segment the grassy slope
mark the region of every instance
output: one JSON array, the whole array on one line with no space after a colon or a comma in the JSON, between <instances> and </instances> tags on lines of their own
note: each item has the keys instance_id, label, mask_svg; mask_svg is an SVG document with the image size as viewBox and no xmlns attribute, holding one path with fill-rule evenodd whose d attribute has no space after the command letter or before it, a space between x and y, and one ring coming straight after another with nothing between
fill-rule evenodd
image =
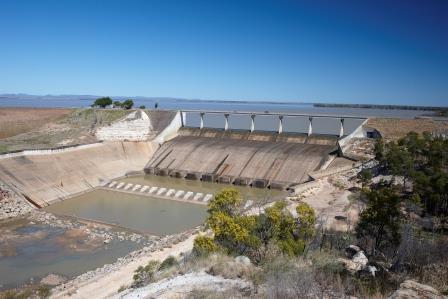
<instances>
[{"instance_id":1,"label":"grassy slope","mask_svg":"<svg viewBox=\"0 0 448 299\"><path fill-rule=\"evenodd\" d=\"M66 145L78 144L95 142L94 130L98 127L110 124L128 114L131 111L119 110L83 109L76 109L57 121L51 121L31 131L0 140L0 153L10 151L28 149L36 149L51 148Z\"/></svg>"},{"instance_id":2,"label":"grassy slope","mask_svg":"<svg viewBox=\"0 0 448 299\"><path fill-rule=\"evenodd\" d=\"M7 138L30 131L43 125L49 122L60 120L68 115L73 109L33 108L0 108L0 139Z\"/></svg>"}]
</instances>

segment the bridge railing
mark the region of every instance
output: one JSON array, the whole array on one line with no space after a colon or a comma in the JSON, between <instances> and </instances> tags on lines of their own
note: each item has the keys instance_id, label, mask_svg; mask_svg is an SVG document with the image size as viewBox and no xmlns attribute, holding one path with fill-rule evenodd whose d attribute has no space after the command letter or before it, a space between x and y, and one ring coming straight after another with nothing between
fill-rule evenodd
<instances>
[{"instance_id":1,"label":"bridge railing","mask_svg":"<svg viewBox=\"0 0 448 299\"><path fill-rule=\"evenodd\" d=\"M229 129L229 115L245 115L250 116L250 125L248 129L252 132L256 129L255 120L257 116L273 116L278 117L278 127L277 131L280 135L283 131L283 121L284 117L304 117L308 118L308 129L307 134L309 135L313 134L313 120L321 118L334 119L339 120L339 136L341 137L345 135L345 128L344 124L346 119L352 119L365 121L366 117L353 116L349 115L342 115L334 116L336 115L318 114L290 113L291 112L270 112L266 111L262 112L240 111L219 111L215 110L211 111L203 110L181 110L181 114L182 120L181 119L182 126L185 126L185 118L186 113L198 113L200 118L199 123L199 127L200 129L204 128L205 124L204 117L207 114L214 114L223 115L224 119L224 124L223 128L225 131Z\"/></svg>"}]
</instances>

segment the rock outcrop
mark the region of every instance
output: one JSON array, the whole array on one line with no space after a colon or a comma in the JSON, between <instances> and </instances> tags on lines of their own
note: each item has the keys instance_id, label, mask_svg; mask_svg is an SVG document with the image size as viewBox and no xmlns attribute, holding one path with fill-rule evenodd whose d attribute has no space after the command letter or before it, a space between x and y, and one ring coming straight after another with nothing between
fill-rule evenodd
<instances>
[{"instance_id":1,"label":"rock outcrop","mask_svg":"<svg viewBox=\"0 0 448 299\"><path fill-rule=\"evenodd\" d=\"M430 286L418 283L412 280L406 280L401 284L399 289L392 294L388 299L447 299L448 297L443 295L439 292Z\"/></svg>"}]
</instances>

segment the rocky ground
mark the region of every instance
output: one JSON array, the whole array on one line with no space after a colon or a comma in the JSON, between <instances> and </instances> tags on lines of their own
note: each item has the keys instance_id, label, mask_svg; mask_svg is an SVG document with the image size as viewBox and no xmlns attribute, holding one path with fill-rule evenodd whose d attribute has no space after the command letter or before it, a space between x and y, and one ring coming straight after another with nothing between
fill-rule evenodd
<instances>
[{"instance_id":1,"label":"rocky ground","mask_svg":"<svg viewBox=\"0 0 448 299\"><path fill-rule=\"evenodd\" d=\"M218 276L214 276L202 271L195 273L189 273L165 279L141 288L117 294L113 299L125 299L148 298L173 298L186 298L189 294L194 298L194 292L205 292L212 292L221 293L230 290L240 293L252 288L252 284L242 279L229 279Z\"/></svg>"},{"instance_id":2,"label":"rocky ground","mask_svg":"<svg viewBox=\"0 0 448 299\"><path fill-rule=\"evenodd\" d=\"M31 205L27 203L25 199L21 197L16 194L6 185L0 182L0 220L12 218L28 214L35 210Z\"/></svg>"},{"instance_id":3,"label":"rocky ground","mask_svg":"<svg viewBox=\"0 0 448 299\"><path fill-rule=\"evenodd\" d=\"M138 266L147 264L149 260L157 260L161 261L171 255L176 256L184 252L191 250L194 237L199 229L195 229L180 234L165 236L152 244L118 259L115 263L106 265L95 270L87 272L57 287L53 291L52 298L90 298L89 296L94 293L96 298L108 298L113 295L115 295L120 287L129 285L132 281L133 275Z\"/></svg>"}]
</instances>

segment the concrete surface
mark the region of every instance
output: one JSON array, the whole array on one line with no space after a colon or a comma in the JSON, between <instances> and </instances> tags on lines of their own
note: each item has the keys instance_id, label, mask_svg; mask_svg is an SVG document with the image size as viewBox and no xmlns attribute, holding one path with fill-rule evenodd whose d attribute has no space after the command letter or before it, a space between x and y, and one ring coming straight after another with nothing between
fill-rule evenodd
<instances>
[{"instance_id":1,"label":"concrete surface","mask_svg":"<svg viewBox=\"0 0 448 299\"><path fill-rule=\"evenodd\" d=\"M0 179L39 206L45 206L52 202L93 188L111 179L125 175L129 171L141 170L156 148L151 142L105 142L97 146L79 149L60 153L44 155L22 156L0 159Z\"/></svg>"},{"instance_id":2,"label":"concrete surface","mask_svg":"<svg viewBox=\"0 0 448 299\"><path fill-rule=\"evenodd\" d=\"M241 178L248 178L247 182L257 180L265 183L257 185L268 185L274 182L281 188L294 183L301 183L309 180L308 172L317 170L326 158L328 153L334 149L337 139L326 136L312 136L312 144L304 144L302 137L282 135L282 141L275 141L278 135L267 132L258 133L236 132L225 132L221 130L185 128L181 130L179 136L161 146L147 164L145 168L145 172L165 175L187 173L186 178L197 179L201 177L208 180L213 180L225 176L226 180Z\"/></svg>"}]
</instances>

